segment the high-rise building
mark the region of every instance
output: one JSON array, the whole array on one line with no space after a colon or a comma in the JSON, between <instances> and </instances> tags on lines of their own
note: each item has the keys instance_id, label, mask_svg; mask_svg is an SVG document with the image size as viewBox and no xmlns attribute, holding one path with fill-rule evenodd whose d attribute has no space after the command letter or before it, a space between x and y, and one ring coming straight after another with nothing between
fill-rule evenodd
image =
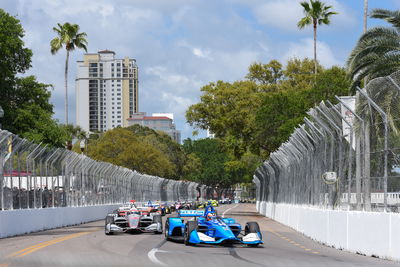
<instances>
[{"instance_id":1,"label":"high-rise building","mask_svg":"<svg viewBox=\"0 0 400 267\"><path fill-rule=\"evenodd\" d=\"M115 59L115 51L104 50L97 53L92 53L84 54L83 61L77 61L76 94L76 124L80 126L86 131L92 132L97 131L102 132L119 126L124 127L128 126L127 118L138 112L138 68L135 59L131 59L127 57L120 59Z\"/></svg>"},{"instance_id":2,"label":"high-rise building","mask_svg":"<svg viewBox=\"0 0 400 267\"><path fill-rule=\"evenodd\" d=\"M131 118L127 119L129 126L136 124L150 128L158 131L162 131L168 134L175 141L180 144L181 140L181 132L176 129L173 119L173 113L153 113L152 116L146 116L146 112L141 112L134 114Z\"/></svg>"}]
</instances>

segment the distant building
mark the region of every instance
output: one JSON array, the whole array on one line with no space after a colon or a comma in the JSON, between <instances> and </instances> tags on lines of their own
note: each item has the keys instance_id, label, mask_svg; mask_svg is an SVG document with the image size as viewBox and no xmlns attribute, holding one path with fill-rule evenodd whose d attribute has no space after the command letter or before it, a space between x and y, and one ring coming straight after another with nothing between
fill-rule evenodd
<instances>
[{"instance_id":1,"label":"distant building","mask_svg":"<svg viewBox=\"0 0 400 267\"><path fill-rule=\"evenodd\" d=\"M83 61L77 61L76 94L76 124L80 126L86 131L97 131L102 132L119 126L124 127L128 126L127 119L139 111L138 100L138 67L135 59L131 59L127 57L120 59L115 59L115 51L104 50L97 53L92 53L84 54Z\"/></svg>"},{"instance_id":2,"label":"distant building","mask_svg":"<svg viewBox=\"0 0 400 267\"><path fill-rule=\"evenodd\" d=\"M175 125L173 119L173 113L153 113L152 116L146 116L146 112L140 112L132 115L132 117L127 119L128 125L129 126L136 124L150 128L154 130L162 131L168 134L175 141L180 144L181 140L181 134L179 130L176 130Z\"/></svg>"}]
</instances>

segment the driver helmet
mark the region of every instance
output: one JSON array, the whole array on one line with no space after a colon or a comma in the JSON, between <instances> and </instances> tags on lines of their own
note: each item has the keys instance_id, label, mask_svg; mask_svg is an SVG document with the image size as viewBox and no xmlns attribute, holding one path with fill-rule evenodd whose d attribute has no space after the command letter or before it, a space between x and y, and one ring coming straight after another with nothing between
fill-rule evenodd
<instances>
[{"instance_id":1,"label":"driver helmet","mask_svg":"<svg viewBox=\"0 0 400 267\"><path fill-rule=\"evenodd\" d=\"M212 213L208 213L207 215L207 219L209 222L212 218L213 216L214 218L214 214Z\"/></svg>"}]
</instances>

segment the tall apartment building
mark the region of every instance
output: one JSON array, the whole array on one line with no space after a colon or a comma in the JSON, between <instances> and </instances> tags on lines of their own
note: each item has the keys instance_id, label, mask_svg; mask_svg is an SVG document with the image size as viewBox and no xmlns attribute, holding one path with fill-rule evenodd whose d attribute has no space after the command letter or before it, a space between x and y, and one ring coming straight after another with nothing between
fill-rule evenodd
<instances>
[{"instance_id":1,"label":"tall apartment building","mask_svg":"<svg viewBox=\"0 0 400 267\"><path fill-rule=\"evenodd\" d=\"M104 50L97 53L92 53L84 54L83 61L77 61L76 94L76 124L80 126L86 131L98 131L102 132L119 126L124 127L128 126L127 119L138 112L138 68L135 59L130 59L126 57L123 59L116 59L114 51Z\"/></svg>"}]
</instances>

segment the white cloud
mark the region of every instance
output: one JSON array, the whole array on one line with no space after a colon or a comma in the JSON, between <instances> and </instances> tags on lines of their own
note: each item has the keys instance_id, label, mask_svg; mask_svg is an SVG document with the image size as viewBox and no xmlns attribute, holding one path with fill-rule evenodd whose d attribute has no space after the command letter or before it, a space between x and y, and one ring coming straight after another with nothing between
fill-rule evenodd
<instances>
[{"instance_id":1,"label":"white cloud","mask_svg":"<svg viewBox=\"0 0 400 267\"><path fill-rule=\"evenodd\" d=\"M181 115L185 113L188 107L194 103L193 99L179 95L174 94L176 93L163 92L162 95L161 99L167 103L168 103L167 110L170 112L174 112L172 113L177 114Z\"/></svg>"},{"instance_id":2,"label":"white cloud","mask_svg":"<svg viewBox=\"0 0 400 267\"><path fill-rule=\"evenodd\" d=\"M259 22L266 25L277 28L290 31L297 30L297 23L302 16L302 11L301 7L296 0L282 0L278 1L268 1L263 4L259 6L254 8L254 13Z\"/></svg>"},{"instance_id":3,"label":"white cloud","mask_svg":"<svg viewBox=\"0 0 400 267\"><path fill-rule=\"evenodd\" d=\"M100 15L106 17L114 15L114 6L109 1L101 0L93 1L89 1L84 4L83 5L81 0L60 0L56 1L52 0L48 0L38 1L35 3L29 0L19 0L21 1L16 1L19 7L19 15L24 15L33 11L39 10L48 16L52 18L61 19L65 18L69 16L75 16L93 14ZM42 2L38 5L37 2Z\"/></svg>"},{"instance_id":4,"label":"white cloud","mask_svg":"<svg viewBox=\"0 0 400 267\"><path fill-rule=\"evenodd\" d=\"M157 11L149 9L137 8L134 7L124 8L122 15L123 17L128 19L131 24L136 25L133 23L142 23L140 24L158 21L160 19L160 15Z\"/></svg>"},{"instance_id":5,"label":"white cloud","mask_svg":"<svg viewBox=\"0 0 400 267\"><path fill-rule=\"evenodd\" d=\"M313 58L313 39L307 38L308 39L303 39L296 43L291 43L287 52L282 56L282 61L287 61L288 59L297 58L303 59L303 58L307 57L311 59ZM330 67L334 65L339 65L342 63L336 59L332 50L326 43L317 41L317 60L325 67Z\"/></svg>"},{"instance_id":6,"label":"white cloud","mask_svg":"<svg viewBox=\"0 0 400 267\"><path fill-rule=\"evenodd\" d=\"M241 14L242 10L224 1L182 0L159 0L155 1L141 0L86 0L84 6L80 0L1 0L7 2L6 9L17 13L26 32L26 43L33 51L33 68L28 72L37 76L39 81L54 84L52 101L55 105L56 117L63 121L64 85L64 70L65 52L61 51L53 57L49 50L49 42L56 35L51 31L55 23L68 21L80 25L81 30L88 34L89 52L95 52L101 49L109 49L115 51L118 58L128 56L136 59L139 67L139 103L140 111L153 112L174 112L177 128L182 130L182 138L191 136L192 129L185 124L185 112L189 105L199 102L200 87L212 82L222 80L231 82L243 79L247 72L249 65L255 61L267 62L273 58L286 59L294 56L301 57L312 57L312 40L306 39L296 42L291 31L288 40L283 42L269 32L267 25L290 32L289 24L298 31L292 17L303 15L297 9L291 10L293 2L298 1L246 0L241 3L253 13L259 8L256 18L264 24L260 25L251 15L246 17ZM70 117L73 122L75 118L75 89L76 61L82 59L83 51L77 50L71 54L69 67ZM319 43L318 54L323 65L338 64L333 52L325 43Z\"/></svg>"},{"instance_id":7,"label":"white cloud","mask_svg":"<svg viewBox=\"0 0 400 267\"><path fill-rule=\"evenodd\" d=\"M193 48L193 54L198 57L203 58L210 58L209 55L209 51L204 51L204 52L199 48Z\"/></svg>"},{"instance_id":8,"label":"white cloud","mask_svg":"<svg viewBox=\"0 0 400 267\"><path fill-rule=\"evenodd\" d=\"M255 16L260 23L275 28L290 32L298 32L299 30L297 26L298 21L304 16L303 9L299 3L303 0L281 0L277 1L273 0L264 0L260 1L254 1L250 2ZM325 0L326 4L334 7L332 9L340 14L331 16L331 25L328 27L322 25L321 30L329 28L337 31L340 30L348 30L356 26L356 15L345 6L336 0Z\"/></svg>"},{"instance_id":9,"label":"white cloud","mask_svg":"<svg viewBox=\"0 0 400 267\"><path fill-rule=\"evenodd\" d=\"M193 55L199 58L207 59L209 60L213 60L212 56L211 58L210 55L211 51L208 49L204 49L197 47L194 46L190 44L185 40L181 40L176 43L177 46L188 49L192 52Z\"/></svg>"}]
</instances>

